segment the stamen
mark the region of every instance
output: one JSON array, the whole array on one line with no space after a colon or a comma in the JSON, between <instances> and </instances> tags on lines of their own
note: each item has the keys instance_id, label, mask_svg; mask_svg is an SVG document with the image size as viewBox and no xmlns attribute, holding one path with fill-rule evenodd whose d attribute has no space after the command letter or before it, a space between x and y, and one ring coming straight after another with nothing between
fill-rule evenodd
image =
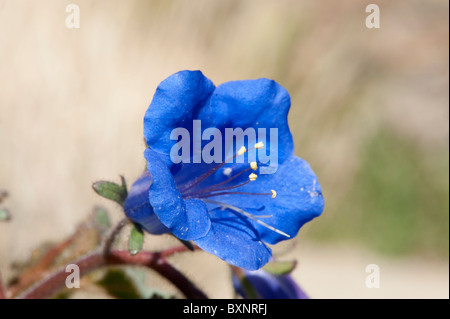
<instances>
[{"instance_id":1,"label":"stamen","mask_svg":"<svg viewBox=\"0 0 450 319\"><path fill-rule=\"evenodd\" d=\"M181 193L182 193L190 189L204 181L206 179L213 174L219 169L225 165L228 162L232 160L238 156L242 155L247 152L251 150L252 150L252 148L248 150L243 146L242 146L235 155L230 158L226 159L224 162L219 164L203 174L189 183L188 182L182 190L181 188Z\"/></svg>"},{"instance_id":2,"label":"stamen","mask_svg":"<svg viewBox=\"0 0 450 319\"><path fill-rule=\"evenodd\" d=\"M260 149L264 147L264 143L263 142L259 142L255 144L254 148L259 149Z\"/></svg>"},{"instance_id":3,"label":"stamen","mask_svg":"<svg viewBox=\"0 0 450 319\"><path fill-rule=\"evenodd\" d=\"M236 178L242 174L246 172L251 169L256 170L257 170L257 162L251 162L250 164L250 168L245 169L224 181L206 188L201 191L200 193L204 193L213 191L217 191L218 189L217 190L218 187L228 183ZM229 172L226 174L224 175L229 176L230 174L232 169L230 167L226 167L228 168L224 169L224 174L226 169L229 169ZM192 194L187 194L184 196L188 196Z\"/></svg>"},{"instance_id":4,"label":"stamen","mask_svg":"<svg viewBox=\"0 0 450 319\"><path fill-rule=\"evenodd\" d=\"M237 154L238 156L242 155L247 152L247 148L246 150L245 146L243 146L238 150Z\"/></svg>"},{"instance_id":5,"label":"stamen","mask_svg":"<svg viewBox=\"0 0 450 319\"><path fill-rule=\"evenodd\" d=\"M219 202L205 199L202 201L209 203L217 205L234 211L240 213L249 218L253 220L259 224L277 233L287 237L289 238L291 237L287 234L263 222L257 219L257 217L261 217L259 216L253 215L245 211L234 206Z\"/></svg>"},{"instance_id":6,"label":"stamen","mask_svg":"<svg viewBox=\"0 0 450 319\"><path fill-rule=\"evenodd\" d=\"M223 170L223 174L226 176L230 176L232 172L232 168L230 167L228 167Z\"/></svg>"},{"instance_id":7,"label":"stamen","mask_svg":"<svg viewBox=\"0 0 450 319\"><path fill-rule=\"evenodd\" d=\"M218 191L229 190L241 187L249 183L250 181L251 180L247 180L246 182L236 185L227 187L220 188L216 188L213 190L212 191L214 192ZM203 193L207 193L212 192L210 191L206 191L206 189L199 192L200 194Z\"/></svg>"},{"instance_id":8,"label":"stamen","mask_svg":"<svg viewBox=\"0 0 450 319\"><path fill-rule=\"evenodd\" d=\"M275 198L277 194L275 190L273 190L269 193L262 193L240 192L222 192L227 191L241 187L247 184L252 181L256 180L257 175L252 173L247 181L243 183L237 185L226 187L219 188L219 186L223 185L228 183L242 174L251 169L252 168L247 168L239 173L224 181L201 190L188 193L184 193L181 195L185 198L203 198L216 196L223 195L233 194L250 195L269 195L273 198Z\"/></svg>"},{"instance_id":9,"label":"stamen","mask_svg":"<svg viewBox=\"0 0 450 319\"><path fill-rule=\"evenodd\" d=\"M252 169L256 171L258 167L257 166L257 162L251 162L250 164L250 168L243 170L235 175L224 181L209 187L202 190L202 192L211 191L216 191L213 189L217 188L217 187L228 183L249 170ZM231 172L231 168L227 168L223 170L229 169L230 171L230 173L224 175L229 176Z\"/></svg>"},{"instance_id":10,"label":"stamen","mask_svg":"<svg viewBox=\"0 0 450 319\"><path fill-rule=\"evenodd\" d=\"M219 188L217 187L226 184L240 175L244 173L249 170L251 169L247 167L247 169L240 172L228 179L224 181L206 188L196 192L195 191L190 193L182 193L183 197L194 197L201 194L213 192L215 191L228 190L240 187L250 182L250 180L247 181L238 185L233 186L229 187Z\"/></svg>"},{"instance_id":11,"label":"stamen","mask_svg":"<svg viewBox=\"0 0 450 319\"><path fill-rule=\"evenodd\" d=\"M224 181L206 188L199 191L200 195L202 193L206 193L220 190L218 187L228 183L236 178L242 174L246 172L252 168L248 168L238 173ZM189 196L195 193L196 192L193 193L183 194L183 196ZM245 184L240 184L238 187L239 187ZM226 188L224 189L228 189L230 188ZM247 180L246 184L248 182Z\"/></svg>"}]
</instances>

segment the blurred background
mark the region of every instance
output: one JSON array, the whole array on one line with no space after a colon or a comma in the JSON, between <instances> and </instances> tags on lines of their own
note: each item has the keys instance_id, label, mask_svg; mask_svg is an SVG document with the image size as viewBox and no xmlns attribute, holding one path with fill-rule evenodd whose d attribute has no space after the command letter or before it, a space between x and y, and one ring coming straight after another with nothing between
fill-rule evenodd
<instances>
[{"instance_id":1,"label":"blurred background","mask_svg":"<svg viewBox=\"0 0 450 319\"><path fill-rule=\"evenodd\" d=\"M295 142L297 155L307 160L315 171L322 186L326 204L323 215L305 226L295 240L273 247L280 259L297 258L300 264L293 274L308 294L315 298L449 298L449 253L449 2L444 0L375 1L253 0L236 1L88 0L0 0L0 188L10 195L1 205L11 211L12 221L0 224L0 268L5 278L11 275L10 265L13 261L25 259L40 242L63 240L99 204L107 207L116 221L122 216L118 207L96 195L90 187L93 182L104 179L118 182L120 173L131 183L144 168L142 126L144 113L159 82L181 69L199 69L217 85L226 81L266 77L276 80L291 93L292 105L289 119ZM177 266L186 270L211 297L226 298L233 296L230 285L223 262L204 253L174 259ZM380 9L380 29L367 29L365 6L376 3ZM365 287L366 268L371 263L380 267L380 289ZM66 28L66 6L73 3L80 7L80 28ZM150 237L145 240L153 244L168 238Z\"/></svg>"}]
</instances>

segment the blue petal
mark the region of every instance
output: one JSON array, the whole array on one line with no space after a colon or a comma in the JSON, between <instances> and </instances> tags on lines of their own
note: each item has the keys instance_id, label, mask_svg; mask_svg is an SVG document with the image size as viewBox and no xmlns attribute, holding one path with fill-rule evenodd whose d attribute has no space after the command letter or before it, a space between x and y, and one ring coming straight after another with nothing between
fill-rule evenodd
<instances>
[{"instance_id":1,"label":"blue petal","mask_svg":"<svg viewBox=\"0 0 450 319\"><path fill-rule=\"evenodd\" d=\"M170 230L162 224L158 218L154 213L149 201L148 193L151 183L151 179L149 174L146 172L134 182L130 189L126 200L124 204L124 210L127 217L139 224L148 232L156 235L170 232Z\"/></svg>"},{"instance_id":2,"label":"blue petal","mask_svg":"<svg viewBox=\"0 0 450 319\"><path fill-rule=\"evenodd\" d=\"M202 121L202 125L209 127L216 127L222 130L226 128L241 128L244 130L248 128L252 128L256 131L258 140L261 138L258 129L262 132L266 132L266 137L264 142L266 151L270 152L270 129L276 129L278 133L278 140L272 147L272 151L278 155L278 159L280 163L291 156L293 153L293 140L289 128L287 118L288 112L291 104L288 92L280 85L274 81L264 78L259 79L227 82L218 86L211 97L207 106L202 109L198 117ZM248 149L254 145L247 145Z\"/></svg>"},{"instance_id":3,"label":"blue petal","mask_svg":"<svg viewBox=\"0 0 450 319\"><path fill-rule=\"evenodd\" d=\"M217 256L223 260L231 264L245 269L254 270L258 269L265 265L270 259L272 254L271 249L266 246L260 239L257 232L247 220L241 216L227 210L215 209L211 211L212 226L208 234L204 237L194 241L199 247L208 252Z\"/></svg>"},{"instance_id":4,"label":"blue petal","mask_svg":"<svg viewBox=\"0 0 450 319\"><path fill-rule=\"evenodd\" d=\"M206 206L202 201L195 199L183 200L169 169L164 161L159 154L148 148L144 154L147 161L147 168L152 178L152 184L149 189L149 200L154 212L165 226L177 237L184 240L193 240L206 235L211 226L211 221Z\"/></svg>"},{"instance_id":5,"label":"blue petal","mask_svg":"<svg viewBox=\"0 0 450 319\"><path fill-rule=\"evenodd\" d=\"M289 238L255 222L250 220L253 225L258 231L261 238L264 242L271 244L275 244L280 241L295 237L302 226L307 222L318 216L322 213L324 206L324 202L321 188L316 176L306 161L294 156L289 159L279 166L278 171L274 174L259 175L256 180L241 187L236 190L240 192L259 193L270 193L273 189L277 192L276 198L272 199L270 195L224 195L210 198L213 200L233 205L237 207L250 207L244 210L254 215L270 215L272 217L261 219L263 222L289 235ZM255 209L248 205L252 202L256 204ZM265 208L261 210L259 207L261 206Z\"/></svg>"},{"instance_id":6,"label":"blue petal","mask_svg":"<svg viewBox=\"0 0 450 319\"><path fill-rule=\"evenodd\" d=\"M293 155L293 140L288 126L287 117L290 106L290 98L288 92L281 86L272 80L264 79L228 82L218 86L206 104L199 112L197 119L201 120L202 131L213 126L221 132L222 140L222 162L235 154L240 144L251 150L255 143L262 141L265 145L263 149L251 151L243 156L243 162L248 164L254 160L266 162L269 158L274 171L286 160ZM182 165L175 178L178 184L192 180L218 164L207 164L203 163L197 164L190 163ZM227 179L222 170L204 180L200 188L216 184ZM226 137L230 129L241 129L243 134L237 137L232 149L226 149ZM249 137L245 137L245 131L249 128L255 133L250 142ZM225 165L234 169L244 164L234 163ZM202 141L202 148L211 141ZM260 154L265 154L267 158L262 158ZM270 134L274 130L277 134ZM235 180L235 184L241 180ZM270 143L273 138L274 143ZM253 159L248 156L253 155Z\"/></svg>"},{"instance_id":7,"label":"blue petal","mask_svg":"<svg viewBox=\"0 0 450 319\"><path fill-rule=\"evenodd\" d=\"M245 278L249 281L259 298L264 299L308 299L308 297L305 293L292 278L290 275L273 275L262 269L255 271L244 271ZM233 274L233 283L236 290L239 294L245 298L248 298L247 294L245 290L237 276Z\"/></svg>"},{"instance_id":8,"label":"blue petal","mask_svg":"<svg viewBox=\"0 0 450 319\"><path fill-rule=\"evenodd\" d=\"M264 150L259 150L258 154L265 153L272 160L275 155L279 165L293 154L293 140L288 126L287 117L290 106L290 96L284 88L272 80L266 79L249 80L228 82L216 87L199 71L181 71L169 77L160 84L145 115L144 124L144 135L148 146L158 153L168 155L173 147L178 141L169 139L173 130L182 128L187 130L190 134L192 144L193 134L193 120L201 120L201 134L208 128L215 128L220 131L224 140L226 129L241 129L254 128L256 135L255 140L264 141L265 146ZM177 183L188 181L198 176L212 168L215 164L181 164L174 167L173 163L167 163L173 173L181 177L176 179ZM222 161L235 153L236 149L226 149L222 142ZM252 148L255 141L249 141L242 137L235 144L242 143L248 148ZM217 174L204 182L216 182L224 179L223 175ZM276 135L271 133L271 129L277 131L277 141L271 144L270 139ZM191 163L194 154L192 145L190 151ZM202 148L211 141L202 140ZM261 136L260 132L264 132L266 136Z\"/></svg>"},{"instance_id":9,"label":"blue petal","mask_svg":"<svg viewBox=\"0 0 450 319\"><path fill-rule=\"evenodd\" d=\"M192 123L199 111L204 105L214 90L215 88L214 84L199 71L181 71L169 77L159 84L152 101L146 112L144 119L144 136L148 145L154 150L163 154L169 154L172 147L177 141L171 140L170 135L173 129L182 127L192 129Z\"/></svg>"},{"instance_id":10,"label":"blue petal","mask_svg":"<svg viewBox=\"0 0 450 319\"><path fill-rule=\"evenodd\" d=\"M284 88L272 80L266 79L259 79L255 80L249 80L228 82L218 86L204 106L199 112L195 119L201 121L201 134L208 128L214 128L220 131L222 139L222 158L221 162L232 157L241 145L251 150L256 142L263 142L265 146L259 150L253 150L243 156L247 165L250 161L249 154L257 160L265 162L270 158L271 165L275 165L274 169L293 155L293 140L288 125L287 116L290 106L290 96ZM203 171L210 169L215 165L206 165L203 161L201 165L195 164L185 164L178 173L183 176L183 180L187 180L190 173L194 170L197 176ZM218 182L224 179L223 175L215 174L212 179L208 179L205 183ZM235 139L235 143L230 148L226 148L226 135ZM233 137L230 133L232 129L234 131L241 130L241 134ZM255 135L250 137L245 135L246 129L250 129ZM201 147L203 148L211 140L202 140ZM188 130L192 130L192 127L183 126ZM191 163L193 153L191 151Z\"/></svg>"},{"instance_id":11,"label":"blue petal","mask_svg":"<svg viewBox=\"0 0 450 319\"><path fill-rule=\"evenodd\" d=\"M320 187L314 174L306 162L293 156L293 143L287 120L287 116L290 105L290 97L286 90L272 80L265 79L229 82L215 88L213 84L198 71L182 71L170 77L161 83L146 114L144 122L144 135L149 147L145 153L148 170L152 176L153 183L149 190L149 199L155 213L164 225L170 229L176 236L186 240L195 240L200 247L239 267L250 269L258 269L267 262L271 255L270 249L264 245L263 241L272 244L288 238L243 216L227 210L214 209L209 217L207 207L202 201L194 199L183 200L185 186L216 165L203 163L174 165L170 160L170 151L177 141L169 139L172 131L177 128L182 128L193 134L193 120L201 120L202 130L213 127L219 129L223 139L227 128L254 129L259 133L258 128L266 133L265 148L272 155L277 155L278 163L278 171L274 174L261 174L257 181L248 184L237 190L241 192L269 192L272 188L279 194L274 200L267 196L227 195L219 197L220 201L240 207L248 207L248 211L253 214L273 215L269 218L264 218L264 222L293 238L304 223L321 214L324 205ZM222 168L200 184L188 190L198 193L200 189L228 179ZM229 149L222 149L222 160L235 152ZM240 170L244 164L228 164L225 166ZM277 129L277 140L271 143L271 137L275 136L269 129ZM253 146L241 136L241 140L248 149ZM191 145L191 159L194 152ZM201 141L203 146L209 141ZM238 183L241 179L236 179L233 183Z\"/></svg>"}]
</instances>

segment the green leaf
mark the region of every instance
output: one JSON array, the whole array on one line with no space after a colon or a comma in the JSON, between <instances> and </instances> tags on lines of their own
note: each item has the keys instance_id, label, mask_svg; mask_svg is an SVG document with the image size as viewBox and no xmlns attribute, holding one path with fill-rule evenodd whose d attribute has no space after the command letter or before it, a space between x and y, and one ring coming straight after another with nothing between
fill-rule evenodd
<instances>
[{"instance_id":1,"label":"green leaf","mask_svg":"<svg viewBox=\"0 0 450 319\"><path fill-rule=\"evenodd\" d=\"M146 274L144 270L136 267L125 267L123 268L110 268L105 275L97 284L104 288L111 296L123 299L150 299L148 298L163 299L172 298L174 297L164 292L159 291L147 286L146 283Z\"/></svg>"},{"instance_id":2,"label":"green leaf","mask_svg":"<svg viewBox=\"0 0 450 319\"><path fill-rule=\"evenodd\" d=\"M142 268L134 267L126 267L124 270L126 274L134 284L136 289L141 297L141 298L146 299L164 299L175 298L166 292L161 291L148 286L146 282L146 272Z\"/></svg>"},{"instance_id":3,"label":"green leaf","mask_svg":"<svg viewBox=\"0 0 450 319\"><path fill-rule=\"evenodd\" d=\"M128 245L129 251L131 255L135 255L139 253L139 252L142 248L144 243L144 233L142 229L138 224L134 224L131 230Z\"/></svg>"},{"instance_id":4,"label":"green leaf","mask_svg":"<svg viewBox=\"0 0 450 319\"><path fill-rule=\"evenodd\" d=\"M265 265L262 269L274 275L286 275L292 272L295 268L297 264L298 263L294 260L295 261L272 261Z\"/></svg>"},{"instance_id":5,"label":"green leaf","mask_svg":"<svg viewBox=\"0 0 450 319\"><path fill-rule=\"evenodd\" d=\"M127 189L125 179L121 175L122 186L115 183L106 181L101 181L95 182L92 186L95 192L101 196L108 199L112 200L116 202L122 206L127 196Z\"/></svg>"},{"instance_id":6,"label":"green leaf","mask_svg":"<svg viewBox=\"0 0 450 319\"><path fill-rule=\"evenodd\" d=\"M5 221L9 221L11 218L11 216L9 212L6 208L0 208L0 222Z\"/></svg>"},{"instance_id":7,"label":"green leaf","mask_svg":"<svg viewBox=\"0 0 450 319\"><path fill-rule=\"evenodd\" d=\"M105 276L101 280L96 283L104 288L111 296L122 299L141 299L141 296L135 284L131 278L126 274L124 270L120 269L116 269L112 268L114 269L109 269Z\"/></svg>"}]
</instances>

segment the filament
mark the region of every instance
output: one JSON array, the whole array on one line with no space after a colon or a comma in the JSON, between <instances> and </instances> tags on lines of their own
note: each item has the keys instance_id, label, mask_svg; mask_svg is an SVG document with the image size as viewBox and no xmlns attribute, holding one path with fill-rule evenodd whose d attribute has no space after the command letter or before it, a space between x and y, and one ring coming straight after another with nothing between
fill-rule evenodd
<instances>
[{"instance_id":1,"label":"filament","mask_svg":"<svg viewBox=\"0 0 450 319\"><path fill-rule=\"evenodd\" d=\"M223 162L214 167L189 183L187 183L185 187L181 190L182 193L196 186L202 182L222 167L228 162L235 159L236 157L244 154L254 149L258 149L263 147L265 145L261 142L254 144L254 147L247 149L244 146L239 149L237 153Z\"/></svg>"},{"instance_id":2,"label":"filament","mask_svg":"<svg viewBox=\"0 0 450 319\"><path fill-rule=\"evenodd\" d=\"M234 211L244 215L245 216L263 226L271 230L288 238L291 236L257 219L257 217L261 218L260 216L256 216L249 213L239 208L235 207L235 206L220 202L206 199L203 199L204 202L217 205ZM263 216L266 217L268 216Z\"/></svg>"}]
</instances>

